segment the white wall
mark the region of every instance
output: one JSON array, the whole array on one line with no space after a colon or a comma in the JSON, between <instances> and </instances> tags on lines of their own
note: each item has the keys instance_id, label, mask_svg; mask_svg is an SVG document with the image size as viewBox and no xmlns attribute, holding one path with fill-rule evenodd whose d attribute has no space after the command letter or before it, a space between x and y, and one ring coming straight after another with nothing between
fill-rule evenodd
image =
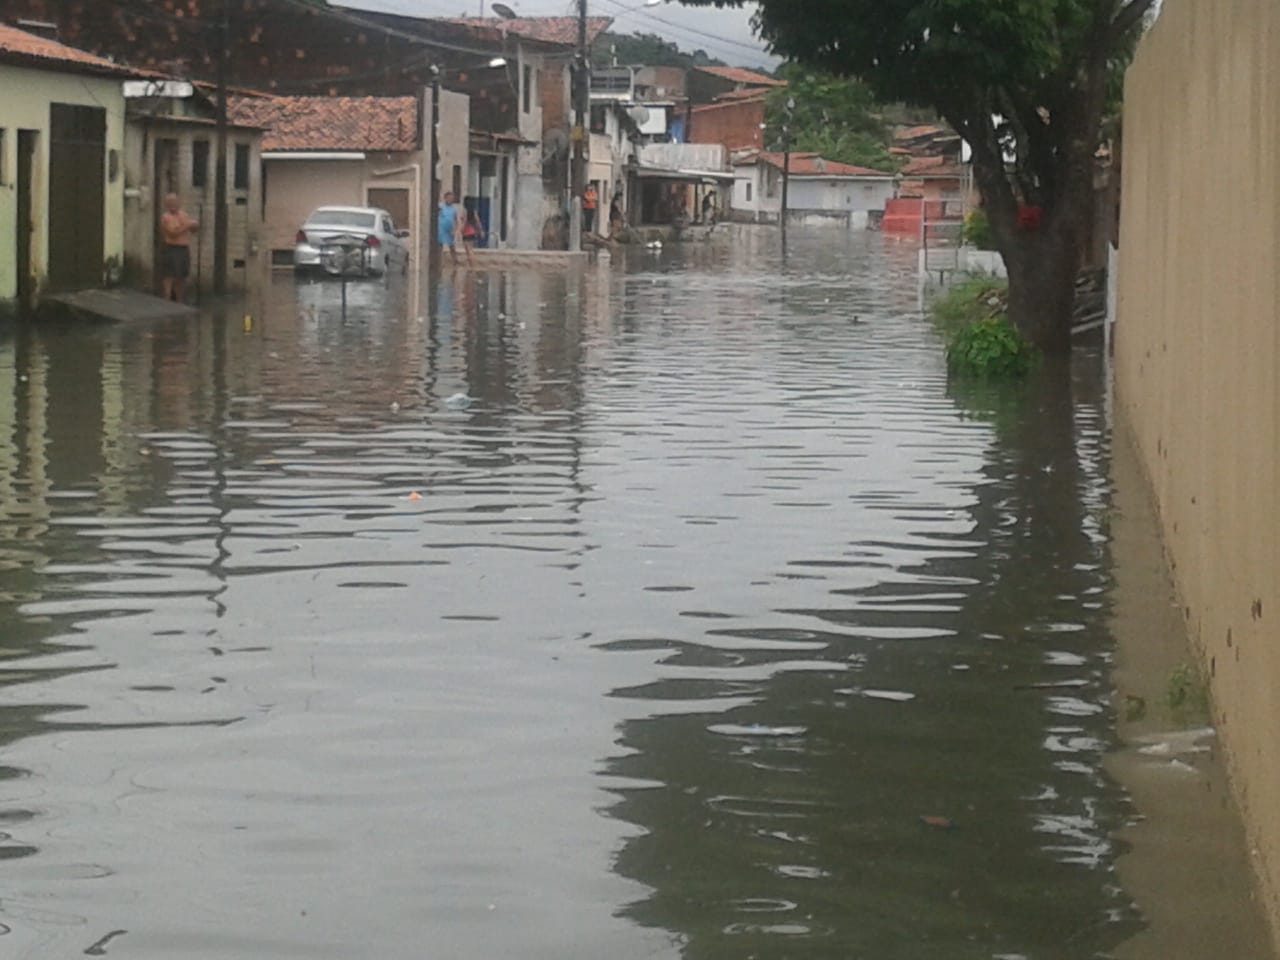
<instances>
[{"instance_id":1,"label":"white wall","mask_svg":"<svg viewBox=\"0 0 1280 960\"><path fill-rule=\"evenodd\" d=\"M852 213L883 209L886 201L894 196L895 187L893 179L875 180L801 178L791 177L788 190L788 206L791 211L817 210Z\"/></svg>"},{"instance_id":2,"label":"white wall","mask_svg":"<svg viewBox=\"0 0 1280 960\"><path fill-rule=\"evenodd\" d=\"M644 165L661 167L667 169L716 171L720 172L728 169L728 153L722 144L676 144L660 143L644 145L639 158Z\"/></svg>"},{"instance_id":3,"label":"white wall","mask_svg":"<svg viewBox=\"0 0 1280 960\"><path fill-rule=\"evenodd\" d=\"M538 86L544 58L531 52L522 43L518 48L516 58L518 83L524 85L526 71L533 85L528 97L529 111L524 110L524 89L518 90L516 106L519 132L522 138L534 145L518 147L512 177L512 217L508 246L517 249L537 249L540 245L547 206L542 179L542 157L543 121L541 95Z\"/></svg>"}]
</instances>

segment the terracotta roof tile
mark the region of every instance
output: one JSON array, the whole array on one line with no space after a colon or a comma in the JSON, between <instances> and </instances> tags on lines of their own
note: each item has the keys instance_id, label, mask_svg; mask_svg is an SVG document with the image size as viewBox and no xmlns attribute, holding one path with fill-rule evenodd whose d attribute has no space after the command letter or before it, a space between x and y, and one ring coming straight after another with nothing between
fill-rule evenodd
<instances>
[{"instance_id":1,"label":"terracotta roof tile","mask_svg":"<svg viewBox=\"0 0 1280 960\"><path fill-rule=\"evenodd\" d=\"M868 168L825 159L813 152L792 152L790 158L790 175L797 176L880 177L885 178L892 178L893 174ZM784 153L763 151L743 161L744 163L763 162L780 169L784 167Z\"/></svg>"},{"instance_id":2,"label":"terracotta roof tile","mask_svg":"<svg viewBox=\"0 0 1280 960\"><path fill-rule=\"evenodd\" d=\"M695 68L701 71L731 82L751 86L766 86L770 87L785 86L785 82L747 69L735 67L707 66L700 66Z\"/></svg>"},{"instance_id":3,"label":"terracotta roof tile","mask_svg":"<svg viewBox=\"0 0 1280 960\"><path fill-rule=\"evenodd\" d=\"M228 114L230 121L264 128L263 149L283 151L298 150L407 151L418 149L418 103L415 97L343 97L295 96L258 98L236 97L230 98Z\"/></svg>"},{"instance_id":4,"label":"terracotta roof tile","mask_svg":"<svg viewBox=\"0 0 1280 960\"><path fill-rule=\"evenodd\" d=\"M948 128L935 124L904 126L895 129L895 138L901 140L915 139L921 137L951 136L955 135Z\"/></svg>"},{"instance_id":5,"label":"terracotta roof tile","mask_svg":"<svg viewBox=\"0 0 1280 960\"><path fill-rule=\"evenodd\" d=\"M139 71L95 55L16 28L0 24L0 58L8 62L26 63L35 66L98 74L116 75L122 77L159 76L149 71Z\"/></svg>"},{"instance_id":6,"label":"terracotta roof tile","mask_svg":"<svg viewBox=\"0 0 1280 960\"><path fill-rule=\"evenodd\" d=\"M444 22L471 27L493 29L529 40L556 45L574 46L577 42L578 22L577 17L521 17L510 19L466 17L456 18L446 18ZM589 45L612 24L612 17L589 17L587 23L587 41Z\"/></svg>"},{"instance_id":7,"label":"terracotta roof tile","mask_svg":"<svg viewBox=\"0 0 1280 960\"><path fill-rule=\"evenodd\" d=\"M766 99L762 96L728 99L719 99L712 103L692 107L692 114L702 114L711 111L721 111L736 108L746 108L759 106L762 118Z\"/></svg>"},{"instance_id":8,"label":"terracotta roof tile","mask_svg":"<svg viewBox=\"0 0 1280 960\"><path fill-rule=\"evenodd\" d=\"M963 176L960 166L941 156L926 156L912 159L903 167L901 172L904 177L955 178Z\"/></svg>"},{"instance_id":9,"label":"terracotta roof tile","mask_svg":"<svg viewBox=\"0 0 1280 960\"><path fill-rule=\"evenodd\" d=\"M767 91L758 87L746 87L738 89L732 90L714 97L714 103L759 99L763 100Z\"/></svg>"}]
</instances>

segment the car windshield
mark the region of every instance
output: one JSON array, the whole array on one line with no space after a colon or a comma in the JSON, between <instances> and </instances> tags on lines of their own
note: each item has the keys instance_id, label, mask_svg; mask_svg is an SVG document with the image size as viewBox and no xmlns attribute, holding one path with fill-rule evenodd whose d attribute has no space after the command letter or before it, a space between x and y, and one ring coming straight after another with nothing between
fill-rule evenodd
<instances>
[{"instance_id":1,"label":"car windshield","mask_svg":"<svg viewBox=\"0 0 1280 960\"><path fill-rule=\"evenodd\" d=\"M342 210L328 210L322 209L314 212L307 221L308 226L325 226L348 227L367 229L372 229L376 226L377 218L376 214L362 212Z\"/></svg>"}]
</instances>

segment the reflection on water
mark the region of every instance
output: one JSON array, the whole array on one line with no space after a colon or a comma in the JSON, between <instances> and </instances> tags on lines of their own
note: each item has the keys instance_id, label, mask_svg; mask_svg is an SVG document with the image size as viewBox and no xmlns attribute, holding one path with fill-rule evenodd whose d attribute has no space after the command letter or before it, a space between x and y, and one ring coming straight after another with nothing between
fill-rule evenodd
<instances>
[{"instance_id":1,"label":"reflection on water","mask_svg":"<svg viewBox=\"0 0 1280 960\"><path fill-rule=\"evenodd\" d=\"M794 233L783 265L768 231L743 231L736 242L629 252L609 273L445 273L423 289L353 283L344 317L333 286L277 278L253 317L207 315L192 323L24 330L0 342L0 724L0 858L8 858L0 918L6 955L48 957L98 951L132 958L421 957L1091 957L1132 933L1137 921L1114 876L1111 834L1127 811L1099 767L1109 737L1105 437L1098 386L1085 376L1068 405L1047 385L1018 396L949 391L934 334L914 313L913 252L874 236Z\"/></svg>"}]
</instances>

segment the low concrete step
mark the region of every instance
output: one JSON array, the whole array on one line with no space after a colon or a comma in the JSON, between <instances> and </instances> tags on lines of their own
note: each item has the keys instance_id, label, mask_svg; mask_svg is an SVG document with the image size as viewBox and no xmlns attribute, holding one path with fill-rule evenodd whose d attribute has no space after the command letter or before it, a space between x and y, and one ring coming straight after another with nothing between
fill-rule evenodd
<instances>
[{"instance_id":1,"label":"low concrete step","mask_svg":"<svg viewBox=\"0 0 1280 960\"><path fill-rule=\"evenodd\" d=\"M41 302L41 312L81 319L87 319L114 322L127 321L149 321L195 317L198 313L194 308L134 290L115 288L89 290L44 296Z\"/></svg>"}]
</instances>

